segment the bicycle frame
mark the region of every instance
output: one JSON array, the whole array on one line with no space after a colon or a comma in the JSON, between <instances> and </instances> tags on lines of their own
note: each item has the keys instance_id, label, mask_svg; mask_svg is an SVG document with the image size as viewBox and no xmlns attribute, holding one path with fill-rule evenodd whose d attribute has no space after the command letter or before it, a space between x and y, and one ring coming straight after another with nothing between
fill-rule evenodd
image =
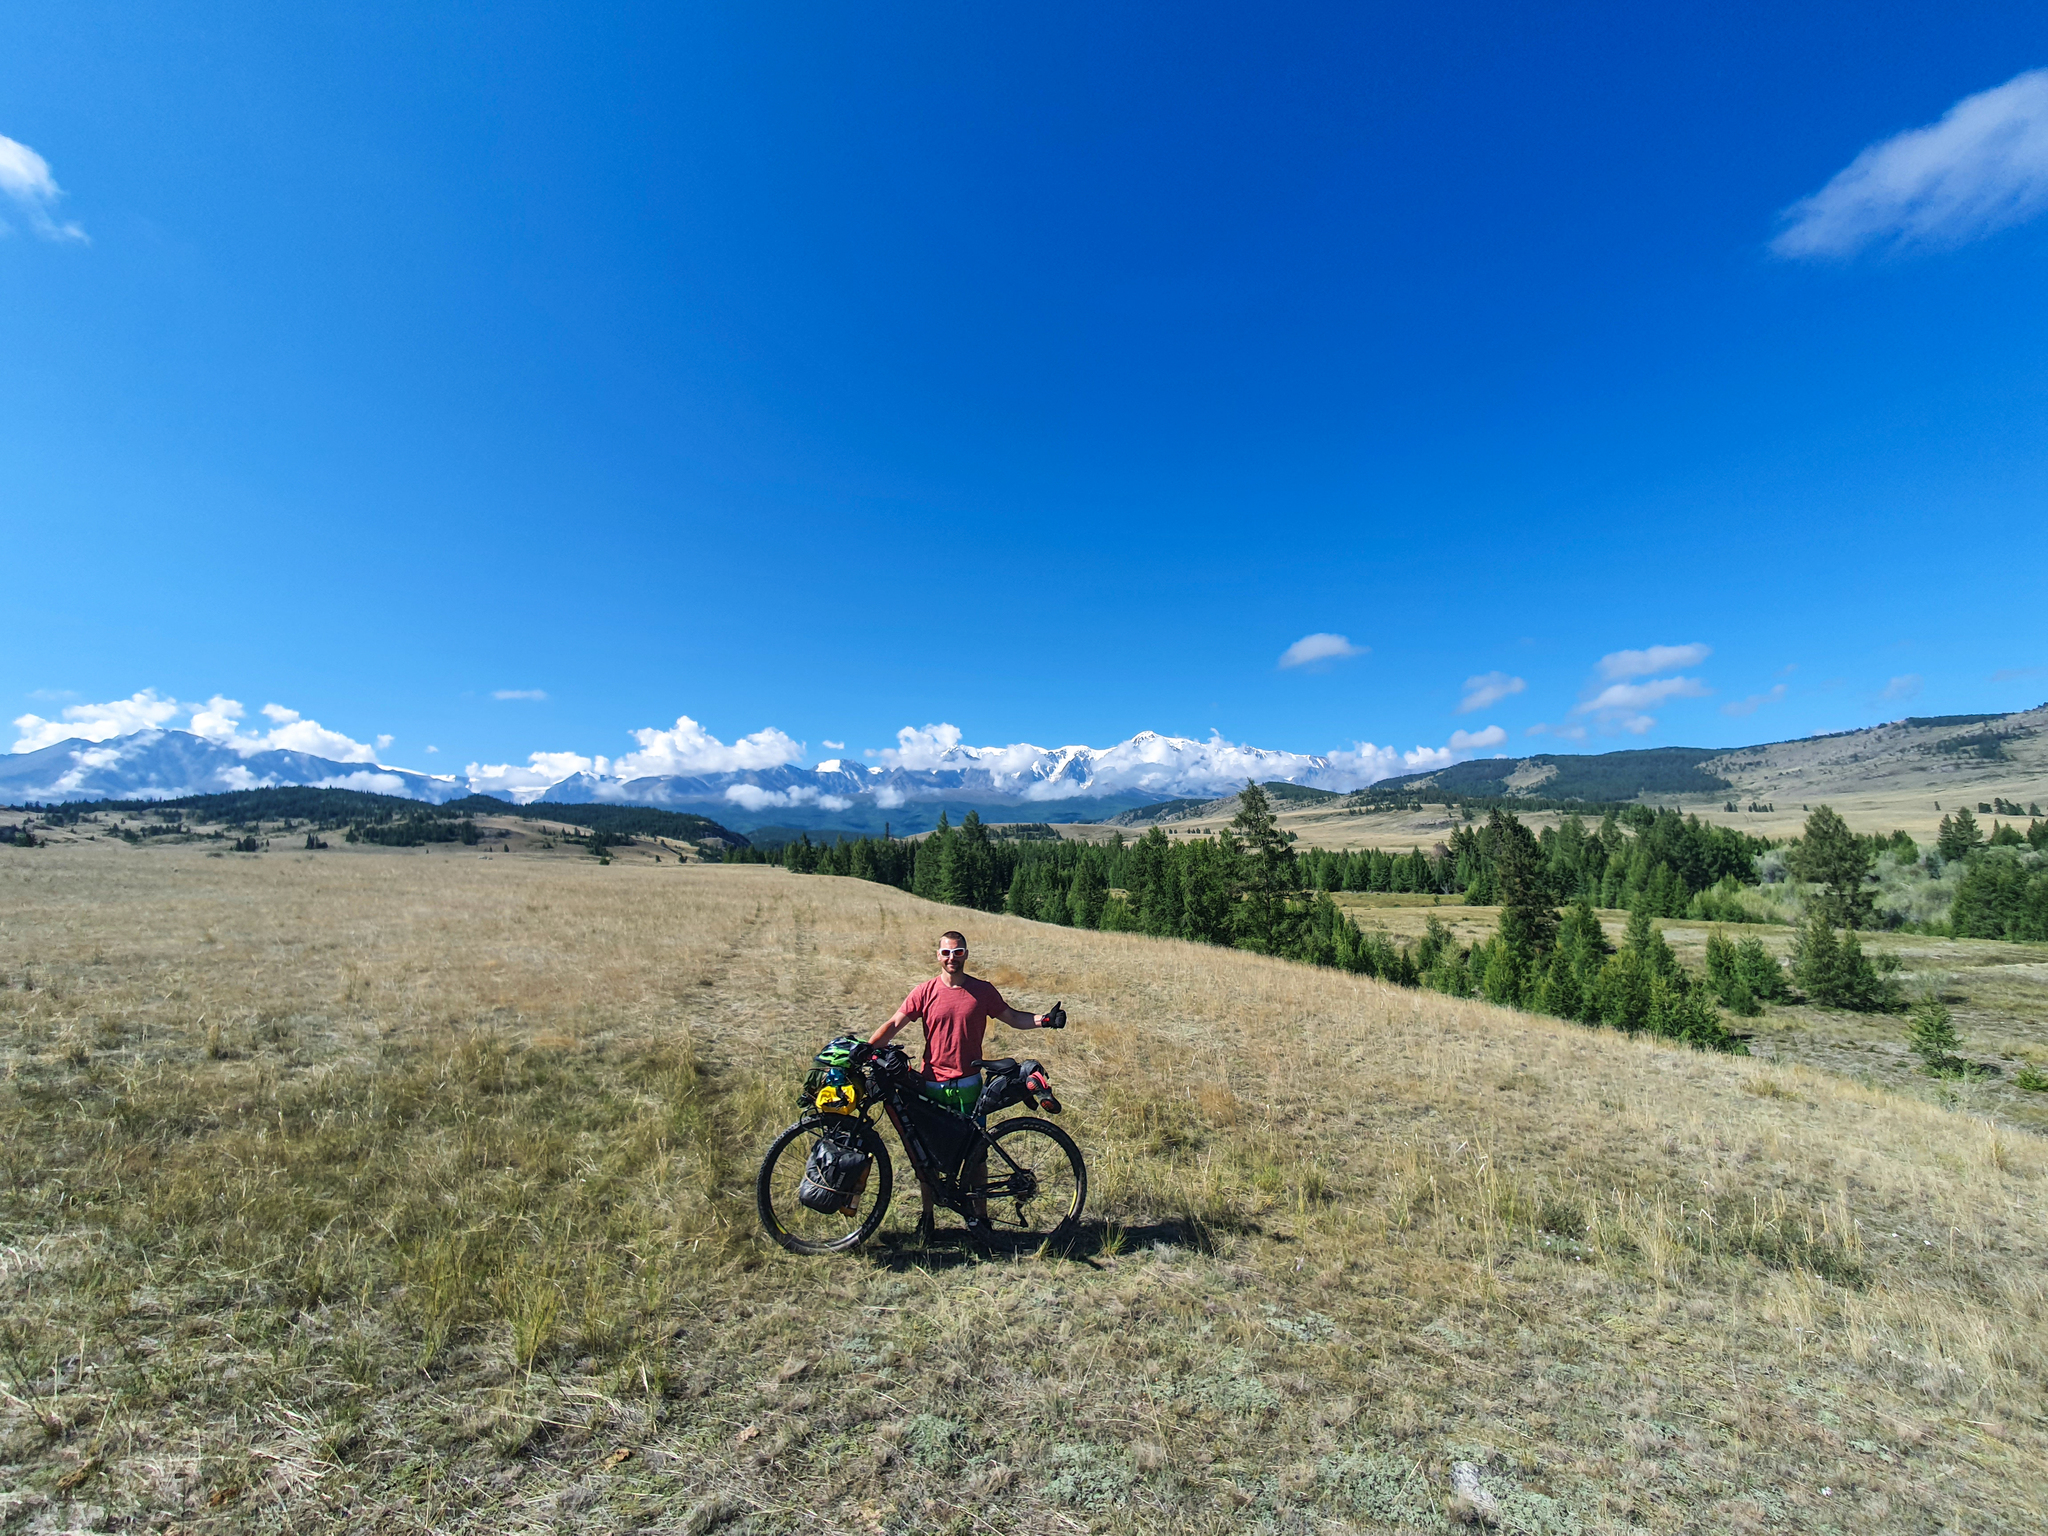
<instances>
[{"instance_id":1,"label":"bicycle frame","mask_svg":"<svg viewBox=\"0 0 2048 1536\"><path fill-rule=\"evenodd\" d=\"M1029 1199L1036 1189L1035 1175L1002 1150L984 1125L975 1124L977 1142L961 1161L962 1169L985 1168L991 1150L1008 1166L1008 1172L995 1182L984 1176L973 1188L942 1172L917 1129L898 1110L887 1093L871 1093L857 1118L872 1129L874 1104L879 1103L898 1136L914 1173L940 1204L962 1216L978 1216L977 1203L985 1204L991 1199L1008 1197Z\"/></svg>"}]
</instances>

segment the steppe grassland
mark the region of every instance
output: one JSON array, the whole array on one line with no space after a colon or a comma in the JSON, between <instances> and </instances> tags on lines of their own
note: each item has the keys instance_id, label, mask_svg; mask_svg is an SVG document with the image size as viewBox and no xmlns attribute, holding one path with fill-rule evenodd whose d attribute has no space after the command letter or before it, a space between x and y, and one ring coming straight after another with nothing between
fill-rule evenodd
<instances>
[{"instance_id":1,"label":"steppe grassland","mask_svg":"<svg viewBox=\"0 0 2048 1536\"><path fill-rule=\"evenodd\" d=\"M0 1128L5 1144L0 1516L11 1528L137 1517L190 1529L986 1530L1443 1529L1448 1462L1472 1459L1520 1529L2040 1530L2044 1522L2043 1143L1824 1073L1693 1054L1246 955L954 911L869 884L730 868L374 850L209 858L201 850L81 843L15 853L0 868ZM1050 1064L1094 1173L1093 1226L1073 1260L916 1249L895 1229L865 1257L800 1262L759 1239L750 1206L753 1162L819 1040L878 1018L921 975L942 927L966 929L982 969L1030 1006L1065 997L1075 1024L1065 1036L1012 1038Z\"/></svg>"}]
</instances>

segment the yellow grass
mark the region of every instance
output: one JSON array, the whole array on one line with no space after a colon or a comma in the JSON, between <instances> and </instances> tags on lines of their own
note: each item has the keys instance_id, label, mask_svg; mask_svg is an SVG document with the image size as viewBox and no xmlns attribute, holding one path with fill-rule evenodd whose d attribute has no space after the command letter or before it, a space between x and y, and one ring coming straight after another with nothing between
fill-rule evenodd
<instances>
[{"instance_id":1,"label":"yellow grass","mask_svg":"<svg viewBox=\"0 0 2048 1536\"><path fill-rule=\"evenodd\" d=\"M1453 1461L1474 1462L1512 1530L2036 1531L2045 1525L2043 1142L1800 1065L1707 1057L1246 955L957 912L871 885L750 868L361 849L239 857L92 842L1 852L0 1519L6 1529L129 1523L186 1530L1444 1530ZM1025 1005L1067 1000L1070 1032L1002 1040L1047 1061L1092 1168L1091 1226L1073 1258L984 1261L962 1242L913 1247L906 1201L865 1256L798 1261L755 1232L752 1166L820 1040L879 1019L923 973L938 929L967 930L980 967Z\"/></svg>"}]
</instances>

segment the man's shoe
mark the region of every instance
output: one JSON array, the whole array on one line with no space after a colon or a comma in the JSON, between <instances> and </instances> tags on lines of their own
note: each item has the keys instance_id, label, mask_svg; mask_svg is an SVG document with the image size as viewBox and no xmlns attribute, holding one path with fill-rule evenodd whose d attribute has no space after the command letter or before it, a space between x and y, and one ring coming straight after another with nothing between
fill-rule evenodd
<instances>
[{"instance_id":1,"label":"man's shoe","mask_svg":"<svg viewBox=\"0 0 2048 1536\"><path fill-rule=\"evenodd\" d=\"M914 1239L918 1247L928 1248L934 1244L936 1235L933 1215L927 1212L920 1217L914 1232Z\"/></svg>"}]
</instances>

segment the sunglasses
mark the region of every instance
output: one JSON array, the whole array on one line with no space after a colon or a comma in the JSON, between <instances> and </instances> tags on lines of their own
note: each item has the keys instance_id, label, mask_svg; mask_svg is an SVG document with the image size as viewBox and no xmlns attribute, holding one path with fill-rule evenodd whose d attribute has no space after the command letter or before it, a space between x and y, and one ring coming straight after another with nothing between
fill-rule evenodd
<instances>
[{"instance_id":1,"label":"sunglasses","mask_svg":"<svg viewBox=\"0 0 2048 1536\"><path fill-rule=\"evenodd\" d=\"M956 948L948 947L940 947L937 954L942 958L958 956L965 956L968 952L966 946Z\"/></svg>"}]
</instances>

